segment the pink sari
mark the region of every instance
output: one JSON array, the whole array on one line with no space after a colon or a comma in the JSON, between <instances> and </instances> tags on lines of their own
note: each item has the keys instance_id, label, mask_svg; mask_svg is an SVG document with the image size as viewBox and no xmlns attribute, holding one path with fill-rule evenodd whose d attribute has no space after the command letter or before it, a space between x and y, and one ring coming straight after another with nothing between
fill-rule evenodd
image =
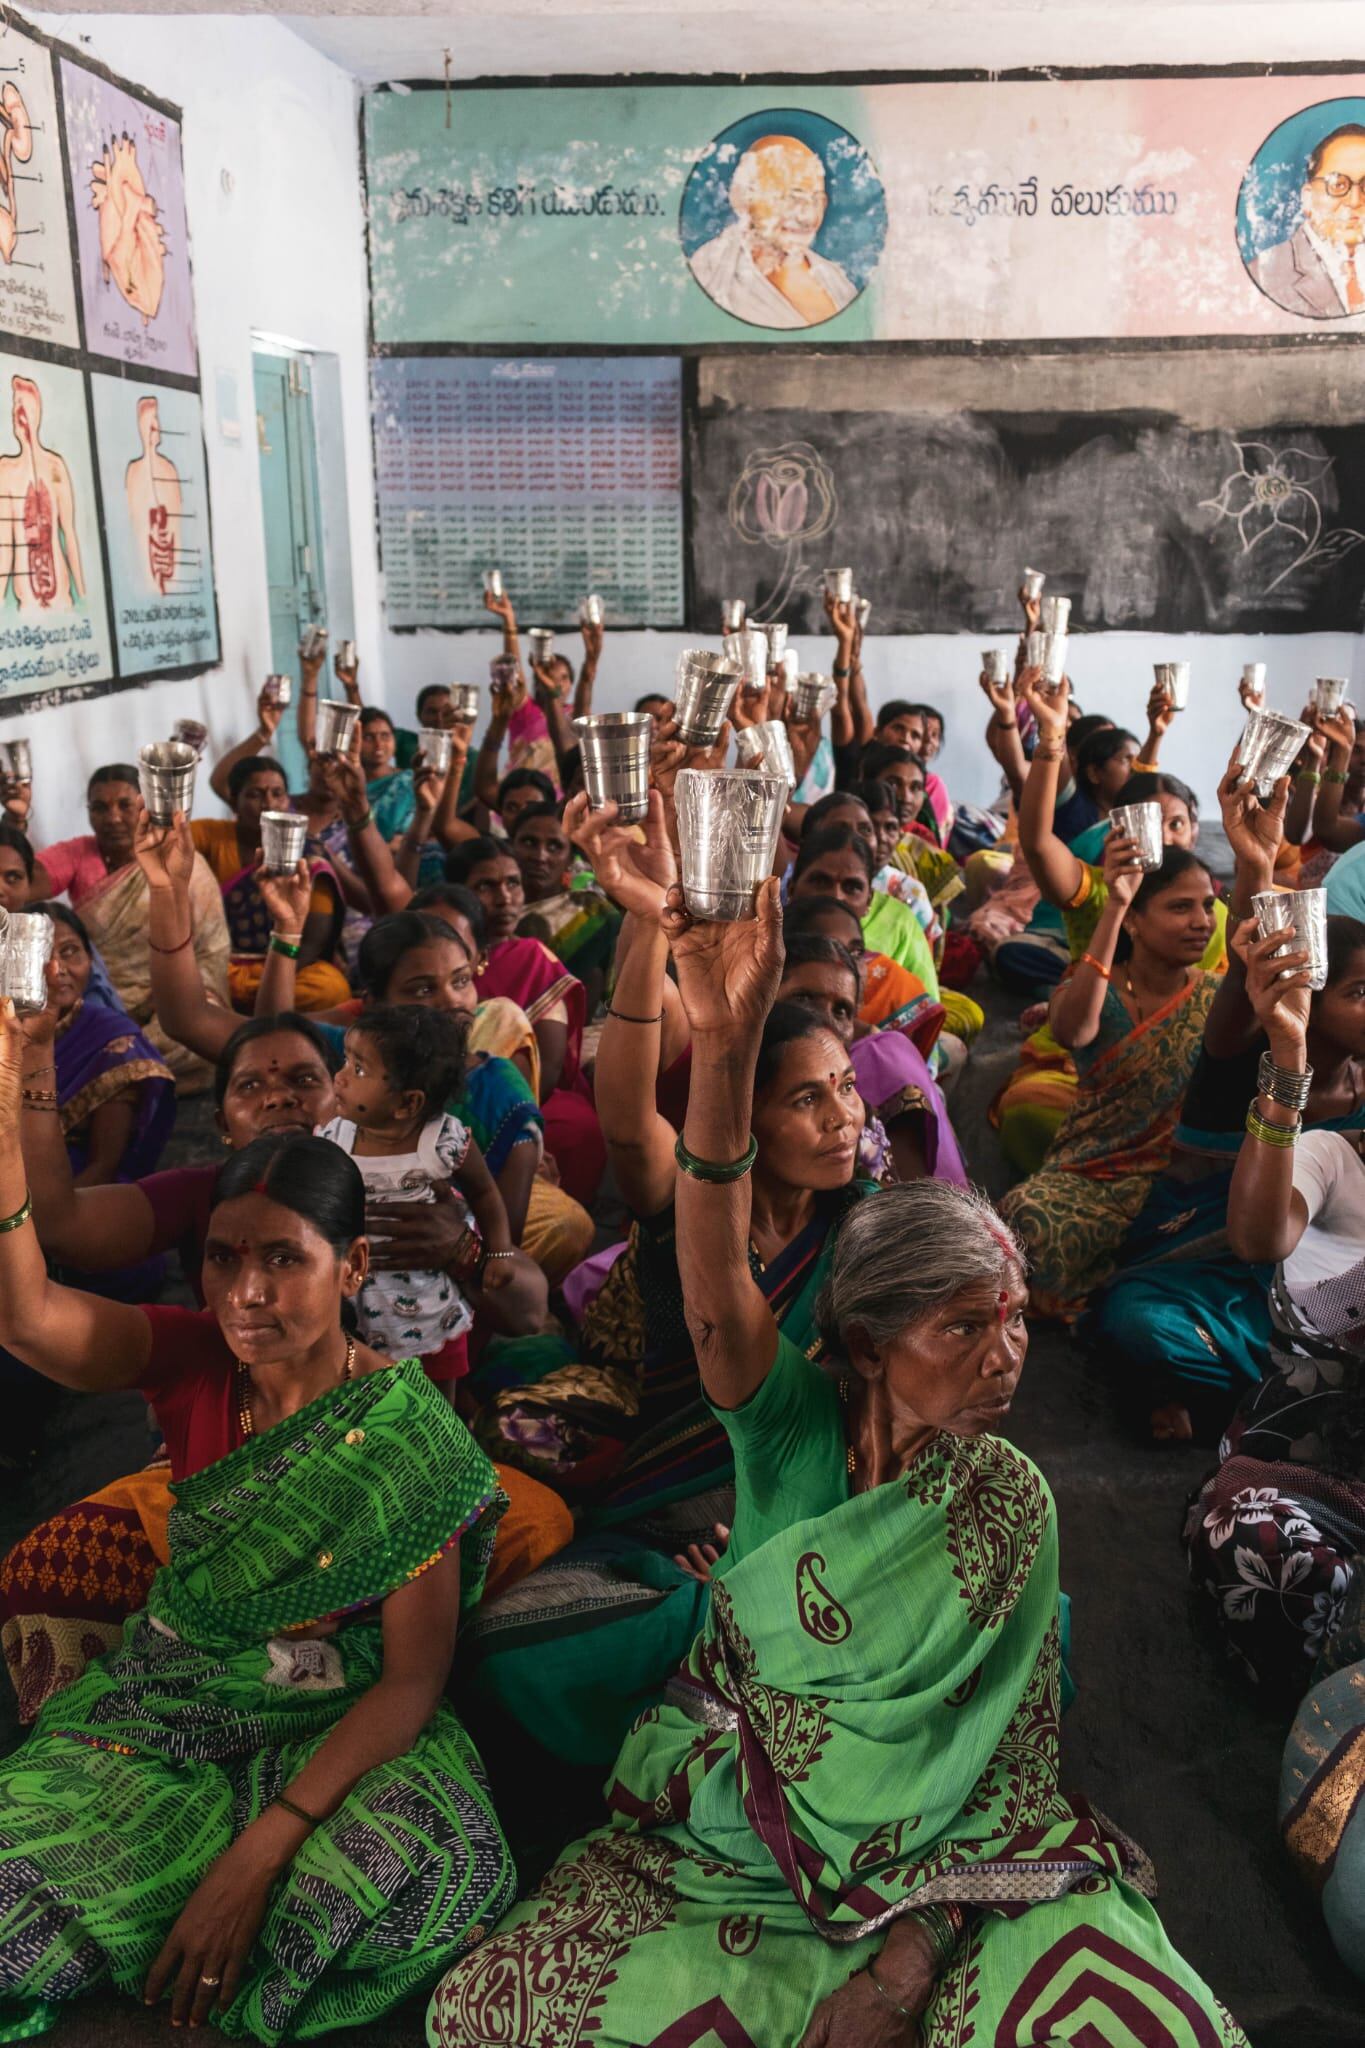
<instances>
[{"instance_id":1,"label":"pink sari","mask_svg":"<svg viewBox=\"0 0 1365 2048\"><path fill-rule=\"evenodd\" d=\"M556 1161L562 1188L585 1207L590 1208L606 1166L606 1149L581 1061L586 1014L586 993L583 985L541 941L531 938L512 938L494 943L488 950L487 963L475 986L481 1000L502 996L519 1005L533 1025L561 1001L568 1016L564 1061L558 1085L542 1100L546 1150Z\"/></svg>"}]
</instances>

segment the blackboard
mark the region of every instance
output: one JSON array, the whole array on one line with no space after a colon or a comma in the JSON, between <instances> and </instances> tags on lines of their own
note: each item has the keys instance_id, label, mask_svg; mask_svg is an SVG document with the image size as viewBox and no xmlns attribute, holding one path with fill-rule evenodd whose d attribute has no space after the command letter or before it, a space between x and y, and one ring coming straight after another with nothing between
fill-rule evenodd
<instances>
[{"instance_id":1,"label":"blackboard","mask_svg":"<svg viewBox=\"0 0 1365 2048\"><path fill-rule=\"evenodd\" d=\"M1018 627L1017 586L1025 564L1046 571L1049 591L1072 598L1071 629L1247 633L1361 629L1365 574L1365 424L1303 422L1275 407L1273 425L1211 422L1208 387L1188 418L1159 404L1079 410L915 404L924 366L905 366L906 392L881 408L858 400L868 372L845 362L838 384L818 371L802 404L765 404L756 374L727 392L723 374L704 381L688 419L694 619L713 629L723 597L743 597L757 617L785 618L794 634L825 630L820 600L824 567L848 564L873 607L870 632L998 634ZM1224 406L1237 418L1238 360L1206 361L1202 386L1222 374ZM1303 396L1330 414L1330 396L1303 379ZM1182 389L1179 363L1167 376L1173 400ZM880 367L877 396L886 396L889 372ZM1161 377L1157 358L1142 383Z\"/></svg>"}]
</instances>

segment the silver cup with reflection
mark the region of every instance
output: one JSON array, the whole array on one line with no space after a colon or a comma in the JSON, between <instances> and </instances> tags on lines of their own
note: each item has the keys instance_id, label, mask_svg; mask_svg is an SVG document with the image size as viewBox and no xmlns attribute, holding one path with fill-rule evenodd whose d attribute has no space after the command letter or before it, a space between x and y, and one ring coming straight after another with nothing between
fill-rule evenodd
<instances>
[{"instance_id":1,"label":"silver cup with reflection","mask_svg":"<svg viewBox=\"0 0 1365 2048\"><path fill-rule=\"evenodd\" d=\"M746 768L760 767L764 773L784 775L790 789L794 790L798 780L790 739L785 725L781 720L769 719L738 730L736 734L736 752L739 765Z\"/></svg>"},{"instance_id":2,"label":"silver cup with reflection","mask_svg":"<svg viewBox=\"0 0 1365 2048\"><path fill-rule=\"evenodd\" d=\"M278 811L264 811L261 817L261 836L264 873L280 876L293 873L302 857L307 831L307 817L301 813Z\"/></svg>"},{"instance_id":3,"label":"silver cup with reflection","mask_svg":"<svg viewBox=\"0 0 1365 2048\"><path fill-rule=\"evenodd\" d=\"M680 654L676 665L674 703L679 738L689 747L710 747L716 742L741 681L740 668L726 657L705 649L690 649Z\"/></svg>"},{"instance_id":4,"label":"silver cup with reflection","mask_svg":"<svg viewBox=\"0 0 1365 2048\"><path fill-rule=\"evenodd\" d=\"M36 1015L45 1008L47 999L46 966L52 955L55 937L52 921L42 912L17 912L9 916L0 953L0 993L12 1000L18 1016Z\"/></svg>"},{"instance_id":5,"label":"silver cup with reflection","mask_svg":"<svg viewBox=\"0 0 1365 2048\"><path fill-rule=\"evenodd\" d=\"M1249 713L1237 750L1237 760L1263 800L1269 797L1276 781L1286 773L1311 735L1309 726L1276 712L1258 709Z\"/></svg>"},{"instance_id":6,"label":"silver cup with reflection","mask_svg":"<svg viewBox=\"0 0 1365 2048\"><path fill-rule=\"evenodd\" d=\"M1152 872L1161 867L1164 856L1163 816L1160 803L1155 800L1113 807L1110 813L1110 825L1113 833L1131 838L1138 846L1142 868L1146 872Z\"/></svg>"},{"instance_id":7,"label":"silver cup with reflection","mask_svg":"<svg viewBox=\"0 0 1365 2048\"><path fill-rule=\"evenodd\" d=\"M619 821L627 824L640 822L648 815L649 763L655 722L648 713L620 712L584 716L573 720L573 728L578 737L585 785L590 808L596 810L610 802L617 804Z\"/></svg>"},{"instance_id":8,"label":"silver cup with reflection","mask_svg":"<svg viewBox=\"0 0 1365 2048\"><path fill-rule=\"evenodd\" d=\"M193 747L185 742L170 740L143 746L139 756L139 778L142 796L149 818L155 825L168 826L177 811L187 813L192 809L195 777L199 756Z\"/></svg>"},{"instance_id":9,"label":"silver cup with reflection","mask_svg":"<svg viewBox=\"0 0 1365 2048\"><path fill-rule=\"evenodd\" d=\"M694 917L717 921L737 921L754 917L756 890L771 872L791 787L784 775L740 770L711 772L684 769L676 777L675 802L680 844L682 884L686 906Z\"/></svg>"},{"instance_id":10,"label":"silver cup with reflection","mask_svg":"<svg viewBox=\"0 0 1365 2048\"><path fill-rule=\"evenodd\" d=\"M1326 986L1328 967L1327 944L1327 896L1325 888L1295 891L1267 891L1252 896L1252 910L1262 937L1289 926L1293 926L1295 937L1277 950L1272 958L1291 951L1306 951L1308 955L1308 986L1318 991ZM1282 970L1282 979L1294 971Z\"/></svg>"},{"instance_id":11,"label":"silver cup with reflection","mask_svg":"<svg viewBox=\"0 0 1365 2048\"><path fill-rule=\"evenodd\" d=\"M344 756L349 753L360 709L343 700L324 699L319 702L316 715L315 738L315 749L319 754Z\"/></svg>"}]
</instances>

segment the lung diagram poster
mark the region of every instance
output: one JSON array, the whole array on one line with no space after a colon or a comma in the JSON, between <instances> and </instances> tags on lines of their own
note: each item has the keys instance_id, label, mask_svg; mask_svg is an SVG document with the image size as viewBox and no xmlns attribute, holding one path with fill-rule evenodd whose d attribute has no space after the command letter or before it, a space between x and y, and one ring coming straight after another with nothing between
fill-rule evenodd
<instances>
[{"instance_id":1,"label":"lung diagram poster","mask_svg":"<svg viewBox=\"0 0 1365 2048\"><path fill-rule=\"evenodd\" d=\"M10 698L105 681L112 672L84 382L79 372L28 358L0 354L0 696Z\"/></svg>"},{"instance_id":2,"label":"lung diagram poster","mask_svg":"<svg viewBox=\"0 0 1365 2048\"><path fill-rule=\"evenodd\" d=\"M62 87L88 351L138 366L191 376L197 369L180 129L177 120L83 67L62 59Z\"/></svg>"},{"instance_id":3,"label":"lung diagram poster","mask_svg":"<svg viewBox=\"0 0 1365 2048\"><path fill-rule=\"evenodd\" d=\"M219 645L211 566L201 404L197 394L98 374L91 377L115 630L120 668L127 674L217 661Z\"/></svg>"}]
</instances>

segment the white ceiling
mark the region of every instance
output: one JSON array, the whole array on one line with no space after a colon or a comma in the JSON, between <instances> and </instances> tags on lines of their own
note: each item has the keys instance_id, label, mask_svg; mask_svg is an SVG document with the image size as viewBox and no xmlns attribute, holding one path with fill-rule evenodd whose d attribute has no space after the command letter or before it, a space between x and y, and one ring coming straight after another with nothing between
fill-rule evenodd
<instances>
[{"instance_id":1,"label":"white ceiling","mask_svg":"<svg viewBox=\"0 0 1365 2048\"><path fill-rule=\"evenodd\" d=\"M1296 7L1245 0L1142 0L1134 6L1099 0L1087 7L1022 0L862 0L846 7L826 0L639 0L510 0L496 9L479 0L430 0L426 9L391 14L358 0L353 4L298 8L279 17L307 41L365 82L441 77L444 49L450 47L454 76L656 73L829 73L1054 65L1331 61L1365 54L1365 10L1357 0L1308 0Z\"/></svg>"},{"instance_id":2,"label":"white ceiling","mask_svg":"<svg viewBox=\"0 0 1365 2048\"><path fill-rule=\"evenodd\" d=\"M83 13L205 14L268 13L363 82L442 77L444 50L451 49L453 77L647 73L830 73L935 69L1005 69L1025 66L1325 61L1365 58L1365 9L1358 0L1273 0L1099 0L1070 6L1035 0L855 0L847 7L814 0L512 0L434 0L399 12L375 0L295 0L287 12L260 0L237 7L219 0L144 0L84 0Z\"/></svg>"}]
</instances>

